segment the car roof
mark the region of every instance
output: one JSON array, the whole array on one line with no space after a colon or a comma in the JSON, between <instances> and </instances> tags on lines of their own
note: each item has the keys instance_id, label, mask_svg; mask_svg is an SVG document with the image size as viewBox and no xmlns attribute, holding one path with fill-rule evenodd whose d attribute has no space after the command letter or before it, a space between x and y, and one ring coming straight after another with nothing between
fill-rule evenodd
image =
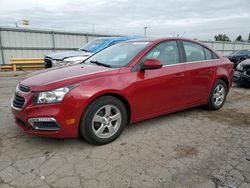
<instances>
[{"instance_id":1,"label":"car roof","mask_svg":"<svg viewBox=\"0 0 250 188\"><path fill-rule=\"evenodd\" d=\"M127 40L131 40L143 38L142 36L119 36L115 37L106 37L95 39L98 40L103 40L110 41L125 40L123 41Z\"/></svg>"},{"instance_id":2,"label":"car roof","mask_svg":"<svg viewBox=\"0 0 250 188\"><path fill-rule=\"evenodd\" d=\"M165 37L163 38L141 38L128 41L126 42L133 42L131 41L136 42L159 42L169 40L179 40L190 41L198 43L201 43L197 40L194 40L186 38L174 37Z\"/></svg>"}]
</instances>

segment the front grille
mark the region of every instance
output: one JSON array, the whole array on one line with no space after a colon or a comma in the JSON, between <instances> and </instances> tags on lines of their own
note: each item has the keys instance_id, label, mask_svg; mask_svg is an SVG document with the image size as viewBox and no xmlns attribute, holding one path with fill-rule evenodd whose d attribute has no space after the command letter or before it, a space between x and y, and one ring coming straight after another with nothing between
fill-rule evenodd
<instances>
[{"instance_id":1,"label":"front grille","mask_svg":"<svg viewBox=\"0 0 250 188\"><path fill-rule=\"evenodd\" d=\"M12 102L13 107L21 109L23 106L25 102L25 98L21 96L15 95Z\"/></svg>"},{"instance_id":2,"label":"front grille","mask_svg":"<svg viewBox=\"0 0 250 188\"><path fill-rule=\"evenodd\" d=\"M37 130L41 130L52 131L59 130L59 127L56 122L34 122L33 124L33 128Z\"/></svg>"},{"instance_id":3,"label":"front grille","mask_svg":"<svg viewBox=\"0 0 250 188\"><path fill-rule=\"evenodd\" d=\"M25 92L29 92L30 90L31 89L27 86L26 86L19 84L18 88L19 88L20 91Z\"/></svg>"},{"instance_id":4,"label":"front grille","mask_svg":"<svg viewBox=\"0 0 250 188\"><path fill-rule=\"evenodd\" d=\"M53 66L52 65L51 59L47 58L44 58L45 68L49 68Z\"/></svg>"}]
</instances>

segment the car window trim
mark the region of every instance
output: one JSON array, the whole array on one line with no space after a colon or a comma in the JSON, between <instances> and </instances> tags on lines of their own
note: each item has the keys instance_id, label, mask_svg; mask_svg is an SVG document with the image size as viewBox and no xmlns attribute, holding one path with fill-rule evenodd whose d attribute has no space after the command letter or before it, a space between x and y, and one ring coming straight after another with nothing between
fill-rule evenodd
<instances>
[{"instance_id":1,"label":"car window trim","mask_svg":"<svg viewBox=\"0 0 250 188\"><path fill-rule=\"evenodd\" d=\"M198 63L205 62L214 61L218 61L221 59L217 58L219 59L211 59L207 60L195 61L183 62L178 64L166 65L161 66L163 67L168 66L172 66L176 65L187 64Z\"/></svg>"},{"instance_id":2,"label":"car window trim","mask_svg":"<svg viewBox=\"0 0 250 188\"><path fill-rule=\"evenodd\" d=\"M203 51L205 59L206 61L207 59L207 57L205 52L205 48L203 46ZM212 53L211 54L212 56Z\"/></svg>"}]
</instances>

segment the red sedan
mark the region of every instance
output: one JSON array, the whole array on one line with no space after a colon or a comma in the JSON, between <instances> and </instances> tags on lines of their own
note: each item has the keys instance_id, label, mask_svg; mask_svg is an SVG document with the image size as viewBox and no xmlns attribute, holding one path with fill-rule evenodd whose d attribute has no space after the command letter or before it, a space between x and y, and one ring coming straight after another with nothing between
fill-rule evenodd
<instances>
[{"instance_id":1,"label":"red sedan","mask_svg":"<svg viewBox=\"0 0 250 188\"><path fill-rule=\"evenodd\" d=\"M23 129L26 133L38 135L65 138L82 136L91 144L106 144L116 139L121 133L127 124L200 105L205 105L212 110L219 110L223 105L232 82L233 67L230 61L218 54L208 47L196 41L180 38L166 38L164 39L146 39L124 42L105 49L91 57L81 64L42 71L22 80L17 86L15 94L12 100L12 109L17 125Z\"/></svg>"}]
</instances>

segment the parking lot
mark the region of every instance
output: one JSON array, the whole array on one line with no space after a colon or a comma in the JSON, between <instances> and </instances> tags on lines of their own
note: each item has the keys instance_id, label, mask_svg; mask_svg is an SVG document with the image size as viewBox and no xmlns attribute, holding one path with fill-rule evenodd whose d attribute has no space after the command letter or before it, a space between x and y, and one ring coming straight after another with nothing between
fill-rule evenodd
<instances>
[{"instance_id":1,"label":"parking lot","mask_svg":"<svg viewBox=\"0 0 250 188\"><path fill-rule=\"evenodd\" d=\"M95 146L87 144L83 139L56 139L25 135L15 124L10 111L10 101L16 85L20 79L27 74L23 73L0 73L0 157L0 187L128 187L149 187L208 188L231 187L250 188L250 88L239 87L234 85L230 92L223 108L219 111L208 111L202 108L195 108L149 120L127 126L122 135L112 143L104 146Z\"/></svg>"}]
</instances>

